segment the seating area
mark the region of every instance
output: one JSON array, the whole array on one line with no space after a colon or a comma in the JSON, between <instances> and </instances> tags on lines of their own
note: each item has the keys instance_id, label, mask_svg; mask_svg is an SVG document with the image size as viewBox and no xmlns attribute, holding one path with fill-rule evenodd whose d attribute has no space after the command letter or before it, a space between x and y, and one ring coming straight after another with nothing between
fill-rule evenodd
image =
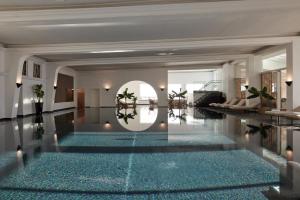
<instances>
[{"instance_id":1,"label":"seating area","mask_svg":"<svg viewBox=\"0 0 300 200\"><path fill-rule=\"evenodd\" d=\"M280 117L284 117L292 120L300 120L300 106L294 109L292 110L294 111L275 110L275 109L270 111L266 111L265 114L270 115L272 118L273 116L278 118L279 121Z\"/></svg>"},{"instance_id":2,"label":"seating area","mask_svg":"<svg viewBox=\"0 0 300 200\"><path fill-rule=\"evenodd\" d=\"M257 111L259 104L253 104L247 105L246 99L242 99L234 98L233 99L225 101L225 102L221 104L219 103L213 103L209 104L210 107L226 109L238 111Z\"/></svg>"}]
</instances>

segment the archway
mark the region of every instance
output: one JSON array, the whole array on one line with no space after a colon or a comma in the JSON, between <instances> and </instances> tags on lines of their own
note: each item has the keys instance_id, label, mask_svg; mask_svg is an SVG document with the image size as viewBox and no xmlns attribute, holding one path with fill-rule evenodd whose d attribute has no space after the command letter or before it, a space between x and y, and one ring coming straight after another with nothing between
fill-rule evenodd
<instances>
[{"instance_id":1,"label":"archway","mask_svg":"<svg viewBox=\"0 0 300 200\"><path fill-rule=\"evenodd\" d=\"M156 106L158 97L153 87L149 84L143 81L131 81L121 86L117 93L117 98L116 100L118 105L116 109L116 115L117 119L121 126L128 130L133 131L143 131L151 127L155 123L158 113L157 107ZM120 93L122 98L118 99Z\"/></svg>"}]
</instances>

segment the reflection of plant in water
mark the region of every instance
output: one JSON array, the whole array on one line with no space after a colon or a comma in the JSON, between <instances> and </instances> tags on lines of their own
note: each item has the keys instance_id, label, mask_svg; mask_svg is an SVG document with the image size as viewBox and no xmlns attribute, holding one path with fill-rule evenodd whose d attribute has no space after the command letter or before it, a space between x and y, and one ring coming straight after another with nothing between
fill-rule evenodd
<instances>
[{"instance_id":1,"label":"reflection of plant in water","mask_svg":"<svg viewBox=\"0 0 300 200\"><path fill-rule=\"evenodd\" d=\"M127 113L127 109L124 109L124 113L120 112L122 109L117 109L117 114L116 114L118 118L119 119L123 119L126 124L128 124L128 119L134 119L134 118L137 114L136 108L134 108L132 113Z\"/></svg>"},{"instance_id":2,"label":"reflection of plant in water","mask_svg":"<svg viewBox=\"0 0 300 200\"><path fill-rule=\"evenodd\" d=\"M33 137L35 137L33 138L38 140L41 139L45 131L44 130L42 123L38 123L37 126L36 132L35 130Z\"/></svg>"},{"instance_id":3,"label":"reflection of plant in water","mask_svg":"<svg viewBox=\"0 0 300 200\"><path fill-rule=\"evenodd\" d=\"M181 111L183 109L179 109L179 114L177 115L175 115L173 109L171 108L169 108L169 118L173 118L174 120L179 119L181 123L181 121L182 121L186 122L186 118L187 114L186 115L184 108L182 114Z\"/></svg>"},{"instance_id":4,"label":"reflection of plant in water","mask_svg":"<svg viewBox=\"0 0 300 200\"><path fill-rule=\"evenodd\" d=\"M41 139L45 131L43 127L43 118L40 114L40 116L36 116L34 120L34 122L36 125L36 129L33 133L33 139L37 139L37 140Z\"/></svg>"},{"instance_id":5,"label":"reflection of plant in water","mask_svg":"<svg viewBox=\"0 0 300 200\"><path fill-rule=\"evenodd\" d=\"M272 126L270 125L263 125L262 123L258 126L256 126L247 124L247 127L249 127L249 130L245 133L253 134L260 133L263 138L267 138L268 134L268 130L272 128Z\"/></svg>"}]
</instances>

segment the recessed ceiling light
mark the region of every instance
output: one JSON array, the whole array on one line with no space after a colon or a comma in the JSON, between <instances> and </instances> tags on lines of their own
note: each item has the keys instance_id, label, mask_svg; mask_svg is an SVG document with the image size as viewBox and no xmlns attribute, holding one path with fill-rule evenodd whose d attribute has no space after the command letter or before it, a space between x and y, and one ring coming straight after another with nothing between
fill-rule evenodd
<instances>
[{"instance_id":1,"label":"recessed ceiling light","mask_svg":"<svg viewBox=\"0 0 300 200\"><path fill-rule=\"evenodd\" d=\"M166 63L166 66L170 66L183 65L187 65L202 64L215 64L217 65L219 61L181 61L179 62L170 62Z\"/></svg>"},{"instance_id":2,"label":"recessed ceiling light","mask_svg":"<svg viewBox=\"0 0 300 200\"><path fill-rule=\"evenodd\" d=\"M165 53L167 52L164 52L156 54L160 56L173 55L174 53L173 52Z\"/></svg>"},{"instance_id":3,"label":"recessed ceiling light","mask_svg":"<svg viewBox=\"0 0 300 200\"><path fill-rule=\"evenodd\" d=\"M104 53L120 53L133 52L133 50L104 50L102 51L92 51L89 53L99 53L97 54Z\"/></svg>"},{"instance_id":4,"label":"recessed ceiling light","mask_svg":"<svg viewBox=\"0 0 300 200\"><path fill-rule=\"evenodd\" d=\"M127 25L131 25L132 23L108 22L100 22L96 23L74 23L56 24L49 24L31 25L27 25L24 27L31 28L41 29L56 28L68 28L85 27L99 27L110 26Z\"/></svg>"}]
</instances>

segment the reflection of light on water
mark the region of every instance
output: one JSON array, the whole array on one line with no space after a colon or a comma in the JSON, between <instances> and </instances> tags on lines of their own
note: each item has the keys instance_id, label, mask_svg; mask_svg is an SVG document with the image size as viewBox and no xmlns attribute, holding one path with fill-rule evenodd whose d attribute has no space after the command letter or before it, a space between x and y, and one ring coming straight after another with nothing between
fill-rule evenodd
<instances>
[{"instance_id":1,"label":"reflection of light on water","mask_svg":"<svg viewBox=\"0 0 300 200\"><path fill-rule=\"evenodd\" d=\"M17 148L17 158L20 159L23 157L23 153L22 149L20 145L18 145Z\"/></svg>"},{"instance_id":2,"label":"reflection of light on water","mask_svg":"<svg viewBox=\"0 0 300 200\"><path fill-rule=\"evenodd\" d=\"M57 144L58 142L57 134L55 132L54 134L54 143Z\"/></svg>"},{"instance_id":3,"label":"reflection of light on water","mask_svg":"<svg viewBox=\"0 0 300 200\"><path fill-rule=\"evenodd\" d=\"M116 115L117 113L117 119L120 125L124 127L126 129L132 131L143 131L149 128L155 123L158 113L158 109L156 108L151 109L149 106L139 106L134 109L132 108L117 110ZM130 116L128 115L132 115L132 117L129 117L125 120L125 116ZM122 114L123 117L118 117L118 114ZM127 124L126 121L126 120L127 120Z\"/></svg>"},{"instance_id":4,"label":"reflection of light on water","mask_svg":"<svg viewBox=\"0 0 300 200\"><path fill-rule=\"evenodd\" d=\"M163 121L161 121L159 125L159 126L161 129L165 129L166 127L166 123Z\"/></svg>"},{"instance_id":5,"label":"reflection of light on water","mask_svg":"<svg viewBox=\"0 0 300 200\"><path fill-rule=\"evenodd\" d=\"M34 127L33 126L31 123L27 123L23 125L23 128L26 130Z\"/></svg>"},{"instance_id":6,"label":"reflection of light on water","mask_svg":"<svg viewBox=\"0 0 300 200\"><path fill-rule=\"evenodd\" d=\"M105 129L111 129L112 126L110 122L108 121L106 121L104 125L103 125Z\"/></svg>"},{"instance_id":7,"label":"reflection of light on water","mask_svg":"<svg viewBox=\"0 0 300 200\"><path fill-rule=\"evenodd\" d=\"M249 133L246 133L245 136L246 141L248 142L250 138L250 137Z\"/></svg>"},{"instance_id":8,"label":"reflection of light on water","mask_svg":"<svg viewBox=\"0 0 300 200\"><path fill-rule=\"evenodd\" d=\"M165 169L172 169L179 168L175 165L177 164L173 161L169 162L163 163L160 164L160 168Z\"/></svg>"},{"instance_id":9,"label":"reflection of light on water","mask_svg":"<svg viewBox=\"0 0 300 200\"><path fill-rule=\"evenodd\" d=\"M110 184L123 184L125 183L125 179L123 178L119 178L103 177L91 177L81 176L78 178L82 181L89 181L101 183Z\"/></svg>"},{"instance_id":10,"label":"reflection of light on water","mask_svg":"<svg viewBox=\"0 0 300 200\"><path fill-rule=\"evenodd\" d=\"M280 193L280 186L273 186L273 188L276 192Z\"/></svg>"},{"instance_id":11,"label":"reflection of light on water","mask_svg":"<svg viewBox=\"0 0 300 200\"><path fill-rule=\"evenodd\" d=\"M287 161L292 161L293 159L293 150L291 146L288 146L286 149Z\"/></svg>"},{"instance_id":12,"label":"reflection of light on water","mask_svg":"<svg viewBox=\"0 0 300 200\"><path fill-rule=\"evenodd\" d=\"M158 109L151 110L150 111L148 107L143 107L141 108L140 109L140 123L143 124L153 124L155 121L158 113Z\"/></svg>"}]
</instances>

